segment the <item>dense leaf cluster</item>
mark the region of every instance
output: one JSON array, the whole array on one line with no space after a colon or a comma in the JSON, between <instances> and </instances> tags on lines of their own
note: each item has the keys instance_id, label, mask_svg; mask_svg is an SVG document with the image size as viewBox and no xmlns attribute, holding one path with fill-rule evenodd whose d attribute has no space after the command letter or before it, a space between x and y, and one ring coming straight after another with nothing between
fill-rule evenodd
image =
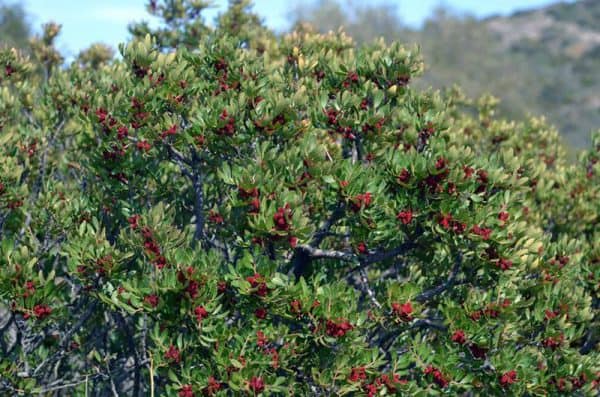
<instances>
[{"instance_id":1,"label":"dense leaf cluster","mask_svg":"<svg viewBox=\"0 0 600 397\"><path fill-rule=\"evenodd\" d=\"M145 34L120 47L122 60L111 60L104 47L94 47L63 69L52 44L58 28L49 24L29 59L12 50L0 53L0 305L0 391L11 394L76 395L171 395L183 397L206 395L428 395L473 393L479 395L594 395L599 387L600 191L600 135L575 165L568 163L556 133L537 118L519 124L495 117L493 97L472 102L457 92L413 91L410 80L424 68L417 51L379 41L357 49L344 33L317 34L299 31L276 39L245 11L245 2L236 1L214 29L196 21L203 1L149 2L176 29L151 32L148 27L132 27Z\"/></svg>"}]
</instances>

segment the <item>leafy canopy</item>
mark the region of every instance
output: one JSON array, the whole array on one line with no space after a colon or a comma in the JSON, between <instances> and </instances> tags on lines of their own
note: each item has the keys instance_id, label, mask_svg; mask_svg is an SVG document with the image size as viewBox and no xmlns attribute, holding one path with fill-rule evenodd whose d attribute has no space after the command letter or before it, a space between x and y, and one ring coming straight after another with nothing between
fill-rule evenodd
<instances>
[{"instance_id":1,"label":"leafy canopy","mask_svg":"<svg viewBox=\"0 0 600 397\"><path fill-rule=\"evenodd\" d=\"M379 41L357 48L344 33L316 34L304 29L278 38L261 26L244 1L235 1L213 29L199 19L204 1L150 1L149 8L165 19L166 28L131 27L138 37L120 47L122 60L114 60L99 46L64 68L53 44L59 27L49 24L27 58L14 49L1 52L0 125L0 311L0 391L11 394L123 395L348 395L428 395L474 393L484 395L592 394L597 392L600 355L598 343L600 135L575 165L567 162L556 132L538 118L518 123L495 117L495 99L468 100L459 92L414 91L412 81L424 68L417 50Z\"/></svg>"}]
</instances>

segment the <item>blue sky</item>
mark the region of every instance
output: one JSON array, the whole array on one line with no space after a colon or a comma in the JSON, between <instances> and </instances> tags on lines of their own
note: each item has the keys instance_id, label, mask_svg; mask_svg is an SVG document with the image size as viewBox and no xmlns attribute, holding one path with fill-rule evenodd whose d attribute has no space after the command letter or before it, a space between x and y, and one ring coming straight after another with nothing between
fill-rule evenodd
<instances>
[{"instance_id":1,"label":"blue sky","mask_svg":"<svg viewBox=\"0 0 600 397\"><path fill-rule=\"evenodd\" d=\"M149 19L145 9L146 0L20 0L31 17L31 22L35 27L50 19L64 25L58 44L63 53L71 56L95 42L105 42L115 47L120 42L126 41L128 35L126 27L128 22L135 20ZM387 2L397 5L399 15L404 22L412 26L418 26L431 12L436 6L443 5L458 12L483 17L495 14L507 14L514 11L532 8L555 2L556 0L392 0L368 0L370 4ZM295 5L310 4L312 0L254 0L255 11L264 18L267 25L277 30L286 29L288 14ZM216 8L206 17L209 21L227 4L226 0L215 0ZM360 0L354 2L361 4Z\"/></svg>"}]
</instances>

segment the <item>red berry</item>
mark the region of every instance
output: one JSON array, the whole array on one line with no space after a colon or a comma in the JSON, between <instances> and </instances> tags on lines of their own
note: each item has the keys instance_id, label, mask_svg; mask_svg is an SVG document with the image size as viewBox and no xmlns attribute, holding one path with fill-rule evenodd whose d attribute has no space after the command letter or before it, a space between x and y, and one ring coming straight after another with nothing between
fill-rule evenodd
<instances>
[{"instance_id":1,"label":"red berry","mask_svg":"<svg viewBox=\"0 0 600 397\"><path fill-rule=\"evenodd\" d=\"M223 217L217 212L212 210L210 211L209 212L209 220L212 222L216 224L222 224L224 221Z\"/></svg>"},{"instance_id":2,"label":"red berry","mask_svg":"<svg viewBox=\"0 0 600 397\"><path fill-rule=\"evenodd\" d=\"M556 311L552 311L547 309L545 311L545 319L548 321L557 317L557 315L558 315Z\"/></svg>"},{"instance_id":3,"label":"red berry","mask_svg":"<svg viewBox=\"0 0 600 397\"><path fill-rule=\"evenodd\" d=\"M436 384L442 388L444 388L448 385L449 381L445 378L440 370L430 365L424 369L424 374L427 375L432 375L433 379Z\"/></svg>"},{"instance_id":4,"label":"red berry","mask_svg":"<svg viewBox=\"0 0 600 397\"><path fill-rule=\"evenodd\" d=\"M160 135L163 139L168 136L171 135L175 135L177 132L177 126L176 124L172 124L167 130L163 131Z\"/></svg>"},{"instance_id":5,"label":"red berry","mask_svg":"<svg viewBox=\"0 0 600 397\"><path fill-rule=\"evenodd\" d=\"M182 386L178 394L179 397L195 397L194 392L193 394L192 386L188 384Z\"/></svg>"},{"instance_id":6,"label":"red berry","mask_svg":"<svg viewBox=\"0 0 600 397\"><path fill-rule=\"evenodd\" d=\"M343 336L354 328L347 320L342 319L339 323L337 323L331 320L327 320L326 327L326 333L330 336L338 338Z\"/></svg>"},{"instance_id":7,"label":"red berry","mask_svg":"<svg viewBox=\"0 0 600 397\"><path fill-rule=\"evenodd\" d=\"M40 320L45 318L51 314L52 310L48 305L40 304L36 305L35 305L33 309L35 317Z\"/></svg>"},{"instance_id":8,"label":"red berry","mask_svg":"<svg viewBox=\"0 0 600 397\"><path fill-rule=\"evenodd\" d=\"M363 208L365 208L369 207L372 202L372 194L369 192L367 192L363 194L359 194L353 198L351 204L351 208L354 212L358 212L359 211Z\"/></svg>"},{"instance_id":9,"label":"red berry","mask_svg":"<svg viewBox=\"0 0 600 397\"><path fill-rule=\"evenodd\" d=\"M400 212L396 216L398 220L399 220L405 225L407 225L411 223L413 216L413 214L411 210L404 210Z\"/></svg>"},{"instance_id":10,"label":"red berry","mask_svg":"<svg viewBox=\"0 0 600 397\"><path fill-rule=\"evenodd\" d=\"M221 389L221 383L216 380L212 375L208 379L208 384L203 390L204 395L211 396L212 396Z\"/></svg>"},{"instance_id":11,"label":"red berry","mask_svg":"<svg viewBox=\"0 0 600 397\"><path fill-rule=\"evenodd\" d=\"M251 391L257 394L262 392L263 390L264 392L265 385L263 379L260 377L253 376L249 382L248 381L248 386Z\"/></svg>"},{"instance_id":12,"label":"red berry","mask_svg":"<svg viewBox=\"0 0 600 397\"><path fill-rule=\"evenodd\" d=\"M154 308L158 306L159 300L158 296L157 296L153 294L151 295L149 295L144 298L144 302L145 302Z\"/></svg>"},{"instance_id":13,"label":"red berry","mask_svg":"<svg viewBox=\"0 0 600 397\"><path fill-rule=\"evenodd\" d=\"M257 345L260 347L265 347L268 342L267 339L262 331L261 332L260 330L256 332L257 340Z\"/></svg>"},{"instance_id":14,"label":"red berry","mask_svg":"<svg viewBox=\"0 0 600 397\"><path fill-rule=\"evenodd\" d=\"M468 166L464 166L463 169L464 173L464 177L467 178L471 177L473 175L474 171L474 169L472 167Z\"/></svg>"},{"instance_id":15,"label":"red berry","mask_svg":"<svg viewBox=\"0 0 600 397\"><path fill-rule=\"evenodd\" d=\"M441 157L437 159L435 166L437 170L441 170L445 168L447 164L447 161L442 157Z\"/></svg>"},{"instance_id":16,"label":"red berry","mask_svg":"<svg viewBox=\"0 0 600 397\"><path fill-rule=\"evenodd\" d=\"M273 221L276 229L281 231L285 231L289 230L291 226L289 222L290 222L292 215L291 209L288 203L283 207L279 207L276 212L273 216Z\"/></svg>"},{"instance_id":17,"label":"red berry","mask_svg":"<svg viewBox=\"0 0 600 397\"><path fill-rule=\"evenodd\" d=\"M255 316L259 319L265 319L267 315L267 310L264 308L257 308L255 311Z\"/></svg>"},{"instance_id":18,"label":"red berry","mask_svg":"<svg viewBox=\"0 0 600 397\"><path fill-rule=\"evenodd\" d=\"M398 182L401 183L406 184L410 179L411 175L409 171L408 171L405 167L401 172L399 176L397 178Z\"/></svg>"},{"instance_id":19,"label":"red berry","mask_svg":"<svg viewBox=\"0 0 600 397\"><path fill-rule=\"evenodd\" d=\"M450 214L442 214L440 220L437 222L445 229L450 229L450 223L452 220L452 215Z\"/></svg>"},{"instance_id":20,"label":"red berry","mask_svg":"<svg viewBox=\"0 0 600 397\"><path fill-rule=\"evenodd\" d=\"M218 281L217 286L217 290L219 294L224 294L227 290L227 285L226 281Z\"/></svg>"},{"instance_id":21,"label":"red berry","mask_svg":"<svg viewBox=\"0 0 600 397\"><path fill-rule=\"evenodd\" d=\"M403 304L397 303L399 302L394 302L391 304L392 308L392 312L397 316L403 321L410 321L413 319L411 315L413 311L413 308L411 302L407 302Z\"/></svg>"},{"instance_id":22,"label":"red berry","mask_svg":"<svg viewBox=\"0 0 600 397\"><path fill-rule=\"evenodd\" d=\"M472 227L471 231L475 234L481 236L483 240L489 240L492 230L489 228L481 227L478 225L476 225Z\"/></svg>"},{"instance_id":23,"label":"red berry","mask_svg":"<svg viewBox=\"0 0 600 397\"><path fill-rule=\"evenodd\" d=\"M465 334L463 330L458 330L454 332L451 338L452 341L461 345L463 345L466 343L466 339Z\"/></svg>"},{"instance_id":24,"label":"red berry","mask_svg":"<svg viewBox=\"0 0 600 397\"><path fill-rule=\"evenodd\" d=\"M295 299L290 302L290 310L292 313L297 315L301 313L302 311L302 305L300 301Z\"/></svg>"},{"instance_id":25,"label":"red berry","mask_svg":"<svg viewBox=\"0 0 600 397\"><path fill-rule=\"evenodd\" d=\"M517 378L517 374L515 370L511 370L504 373L500 376L500 383L502 387L506 387L517 382L518 380Z\"/></svg>"},{"instance_id":26,"label":"red berry","mask_svg":"<svg viewBox=\"0 0 600 397\"><path fill-rule=\"evenodd\" d=\"M181 359L180 352L175 346L171 345L170 345L167 351L164 356L165 358L166 359L172 362L177 364L179 363Z\"/></svg>"},{"instance_id":27,"label":"red berry","mask_svg":"<svg viewBox=\"0 0 600 397\"><path fill-rule=\"evenodd\" d=\"M366 379L366 374L365 367L358 367L350 369L352 370L348 378L349 382L359 382Z\"/></svg>"},{"instance_id":28,"label":"red berry","mask_svg":"<svg viewBox=\"0 0 600 397\"><path fill-rule=\"evenodd\" d=\"M357 250L360 254L364 254L367 253L367 247L365 243L363 242L359 242L357 246Z\"/></svg>"},{"instance_id":29,"label":"red berry","mask_svg":"<svg viewBox=\"0 0 600 397\"><path fill-rule=\"evenodd\" d=\"M498 264L501 270L505 271L510 269L511 268L513 264L512 261L503 258L502 260L501 258Z\"/></svg>"},{"instance_id":30,"label":"red berry","mask_svg":"<svg viewBox=\"0 0 600 397\"><path fill-rule=\"evenodd\" d=\"M197 306L194 310L194 315L195 315L198 322L200 322L204 319L207 318L209 313L208 312L203 306Z\"/></svg>"},{"instance_id":31,"label":"red berry","mask_svg":"<svg viewBox=\"0 0 600 397\"><path fill-rule=\"evenodd\" d=\"M141 140L143 141L138 141L136 144L136 146L138 150L148 152L151 148L151 144L146 141L147 140Z\"/></svg>"}]
</instances>

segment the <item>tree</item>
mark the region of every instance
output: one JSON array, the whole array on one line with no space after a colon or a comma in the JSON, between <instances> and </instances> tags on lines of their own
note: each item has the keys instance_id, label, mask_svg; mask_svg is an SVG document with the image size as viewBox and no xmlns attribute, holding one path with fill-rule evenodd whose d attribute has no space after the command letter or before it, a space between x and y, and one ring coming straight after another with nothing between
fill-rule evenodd
<instances>
[{"instance_id":1,"label":"tree","mask_svg":"<svg viewBox=\"0 0 600 397\"><path fill-rule=\"evenodd\" d=\"M47 68L47 77L33 74L38 64L15 51L3 51L0 165L0 295L5 312L0 323L0 391L11 394L106 395L225 395L464 394L593 394L599 390L598 291L600 284L599 217L600 137L575 166L568 164L556 132L539 119L516 123L496 117L493 97L472 102L456 91L444 93L412 89L412 79L424 69L417 51L381 42L358 48L344 33L293 33L277 39L234 4L194 45L148 35L121 46L122 60ZM251 29L237 29L230 16L251 22ZM164 1L154 6L173 13L176 3ZM186 1L183 11L187 16L198 4Z\"/></svg>"},{"instance_id":2,"label":"tree","mask_svg":"<svg viewBox=\"0 0 600 397\"><path fill-rule=\"evenodd\" d=\"M7 4L3 2L0 2L0 47L18 47L22 48L26 46L31 33L25 12L20 4L16 3L12 4Z\"/></svg>"},{"instance_id":3,"label":"tree","mask_svg":"<svg viewBox=\"0 0 600 397\"><path fill-rule=\"evenodd\" d=\"M390 2L371 5L349 0L344 1L330 0L322 0L309 7L299 5L289 14L290 20L294 23L308 22L321 32L336 31L341 28L351 36L355 42L359 44L366 43L382 37L389 41L396 40L404 35L406 28L398 15L397 8L394 4Z\"/></svg>"}]
</instances>

